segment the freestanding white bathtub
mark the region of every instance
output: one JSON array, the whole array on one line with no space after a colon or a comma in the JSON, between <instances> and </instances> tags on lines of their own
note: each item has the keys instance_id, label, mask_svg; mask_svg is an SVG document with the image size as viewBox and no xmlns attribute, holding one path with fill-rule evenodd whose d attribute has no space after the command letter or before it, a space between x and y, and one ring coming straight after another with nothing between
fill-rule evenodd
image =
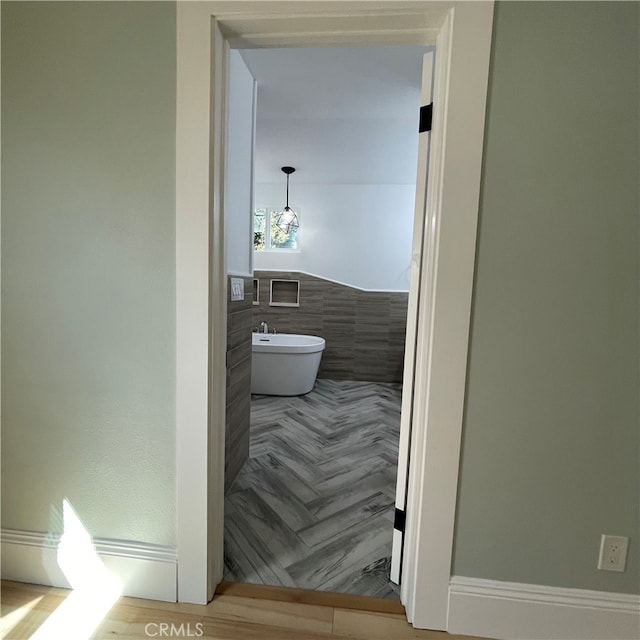
<instances>
[{"instance_id":1,"label":"freestanding white bathtub","mask_svg":"<svg viewBox=\"0 0 640 640\"><path fill-rule=\"evenodd\" d=\"M295 334L274 334L252 333L252 359L251 394L285 396L304 395L313 389L325 344L325 340L321 337Z\"/></svg>"}]
</instances>

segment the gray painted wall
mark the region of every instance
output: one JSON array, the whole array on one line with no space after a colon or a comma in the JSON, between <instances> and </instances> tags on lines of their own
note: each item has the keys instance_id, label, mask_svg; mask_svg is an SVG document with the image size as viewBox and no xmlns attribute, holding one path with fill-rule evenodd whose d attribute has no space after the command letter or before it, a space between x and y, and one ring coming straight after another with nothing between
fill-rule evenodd
<instances>
[{"instance_id":1,"label":"gray painted wall","mask_svg":"<svg viewBox=\"0 0 640 640\"><path fill-rule=\"evenodd\" d=\"M175 5L168 2L68 2L57 3L2 2L2 403L2 527L45 532L61 530L58 514L63 498L68 499L92 536L175 545L175 159L176 41Z\"/></svg>"},{"instance_id":2,"label":"gray painted wall","mask_svg":"<svg viewBox=\"0 0 640 640\"><path fill-rule=\"evenodd\" d=\"M456 575L558 586L638 593L639 486L638 339L639 82L638 65L639 38L638 3L501 2L497 4L492 58L469 371L454 564ZM596 571L600 536L603 532L631 537L627 572L620 573Z\"/></svg>"}]
</instances>

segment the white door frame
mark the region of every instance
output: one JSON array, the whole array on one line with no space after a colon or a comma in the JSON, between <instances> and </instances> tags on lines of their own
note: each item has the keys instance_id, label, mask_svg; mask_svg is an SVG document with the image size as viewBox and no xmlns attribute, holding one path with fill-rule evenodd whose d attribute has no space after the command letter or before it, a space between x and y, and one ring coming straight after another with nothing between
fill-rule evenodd
<instances>
[{"instance_id":1,"label":"white door frame","mask_svg":"<svg viewBox=\"0 0 640 640\"><path fill-rule=\"evenodd\" d=\"M313 46L339 44L436 44L433 128L430 156L419 314L421 321L417 337L415 393L402 591L401 596L409 620L419 628L446 629L471 307L493 1L455 2L342 1L338 2L229 0L204 2L178 2L177 15L176 269L177 375L176 397L178 600L205 604L222 576L223 525L226 286L222 205L224 177L224 117L226 52L229 46Z\"/></svg>"}]
</instances>

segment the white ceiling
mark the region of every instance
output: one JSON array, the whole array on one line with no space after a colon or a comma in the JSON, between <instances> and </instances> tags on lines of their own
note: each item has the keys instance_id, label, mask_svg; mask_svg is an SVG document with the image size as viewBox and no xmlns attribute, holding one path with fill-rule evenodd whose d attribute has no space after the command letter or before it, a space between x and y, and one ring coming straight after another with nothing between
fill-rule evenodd
<instances>
[{"instance_id":1,"label":"white ceiling","mask_svg":"<svg viewBox=\"0 0 640 640\"><path fill-rule=\"evenodd\" d=\"M279 167L289 164L297 169L291 180L292 192L296 183L304 184L414 184L417 156L417 130L423 53L429 48L414 46L388 47L256 49L241 51L242 55L258 85L255 179L259 183L286 182Z\"/></svg>"}]
</instances>

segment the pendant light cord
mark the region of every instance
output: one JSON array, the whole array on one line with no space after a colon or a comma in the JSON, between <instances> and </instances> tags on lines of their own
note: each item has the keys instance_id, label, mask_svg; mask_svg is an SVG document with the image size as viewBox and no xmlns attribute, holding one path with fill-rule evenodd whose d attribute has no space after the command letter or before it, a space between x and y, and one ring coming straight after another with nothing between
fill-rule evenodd
<instances>
[{"instance_id":1,"label":"pendant light cord","mask_svg":"<svg viewBox=\"0 0 640 640\"><path fill-rule=\"evenodd\" d=\"M287 174L287 178L286 195L286 205L285 210L289 210L290 209L289 204L289 180L290 174Z\"/></svg>"},{"instance_id":2,"label":"pendant light cord","mask_svg":"<svg viewBox=\"0 0 640 640\"><path fill-rule=\"evenodd\" d=\"M285 166L280 169L286 174L286 203L285 210L292 210L289 206L289 181L290 175L295 171L295 167Z\"/></svg>"}]
</instances>

